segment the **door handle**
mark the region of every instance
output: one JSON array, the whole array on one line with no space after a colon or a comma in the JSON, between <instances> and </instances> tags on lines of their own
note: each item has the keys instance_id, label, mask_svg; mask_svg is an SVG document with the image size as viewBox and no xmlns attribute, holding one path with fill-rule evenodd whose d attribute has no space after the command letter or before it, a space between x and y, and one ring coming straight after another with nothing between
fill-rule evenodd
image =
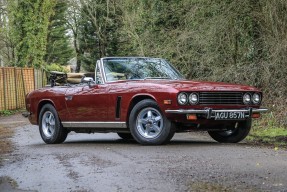
<instances>
[{"instance_id":1,"label":"door handle","mask_svg":"<svg viewBox=\"0 0 287 192\"><path fill-rule=\"evenodd\" d=\"M72 95L67 95L69 96L65 96L65 100L67 101L71 101L73 97Z\"/></svg>"}]
</instances>

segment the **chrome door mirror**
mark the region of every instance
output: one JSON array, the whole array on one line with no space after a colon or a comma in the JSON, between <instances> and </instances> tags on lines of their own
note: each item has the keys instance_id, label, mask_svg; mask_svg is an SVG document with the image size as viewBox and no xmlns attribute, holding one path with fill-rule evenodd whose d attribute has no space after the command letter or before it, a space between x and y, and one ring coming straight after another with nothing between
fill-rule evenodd
<instances>
[{"instance_id":1,"label":"chrome door mirror","mask_svg":"<svg viewBox=\"0 0 287 192\"><path fill-rule=\"evenodd\" d=\"M80 81L83 83L89 83L93 82L93 78L91 77L85 77Z\"/></svg>"}]
</instances>

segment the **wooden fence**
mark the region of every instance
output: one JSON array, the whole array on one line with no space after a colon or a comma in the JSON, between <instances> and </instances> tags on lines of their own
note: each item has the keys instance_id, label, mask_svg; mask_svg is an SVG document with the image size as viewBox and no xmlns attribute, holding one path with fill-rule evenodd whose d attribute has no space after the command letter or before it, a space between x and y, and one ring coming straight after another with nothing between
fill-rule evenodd
<instances>
[{"instance_id":1,"label":"wooden fence","mask_svg":"<svg viewBox=\"0 0 287 192\"><path fill-rule=\"evenodd\" d=\"M10 110L17 109L25 107L25 95L31 91L38 88L45 86L47 83L47 73L43 70L37 70L33 68L27 68L5 67L0 67L0 110Z\"/></svg>"}]
</instances>

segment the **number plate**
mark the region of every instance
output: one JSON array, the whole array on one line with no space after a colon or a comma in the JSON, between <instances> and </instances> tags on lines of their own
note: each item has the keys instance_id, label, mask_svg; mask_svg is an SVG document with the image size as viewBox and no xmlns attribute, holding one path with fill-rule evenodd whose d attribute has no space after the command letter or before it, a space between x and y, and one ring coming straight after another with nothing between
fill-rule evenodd
<instances>
[{"instance_id":1,"label":"number plate","mask_svg":"<svg viewBox=\"0 0 287 192\"><path fill-rule=\"evenodd\" d=\"M241 119L245 119L245 113L243 112L215 112L215 120L228 120Z\"/></svg>"}]
</instances>

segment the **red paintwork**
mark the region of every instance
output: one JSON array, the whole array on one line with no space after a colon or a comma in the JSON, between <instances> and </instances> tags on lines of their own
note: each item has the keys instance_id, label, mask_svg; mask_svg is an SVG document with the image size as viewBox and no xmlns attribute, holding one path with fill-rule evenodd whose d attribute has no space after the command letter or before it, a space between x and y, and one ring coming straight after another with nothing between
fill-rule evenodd
<instances>
[{"instance_id":1,"label":"red paintwork","mask_svg":"<svg viewBox=\"0 0 287 192\"><path fill-rule=\"evenodd\" d=\"M90 87L87 85L79 85L70 87L66 86L59 86L43 88L34 91L27 95L26 102L28 111L32 114L29 119L32 124L38 124L38 118L41 102L51 102L55 107L58 112L61 121L115 121L128 122L128 118L130 107L132 100L140 96L144 96L154 99L158 104L163 114L166 109L203 109L207 107L215 109L236 109L248 107L246 105L226 106L211 105L207 106L198 105L192 106L179 106L177 103L177 96L178 92L183 91L243 91L261 92L257 89L249 86L209 82L186 81L172 80L132 80L128 81L122 81L114 82L98 85L94 85ZM118 96L122 96L121 111L120 110L121 115L119 119L116 119L115 114L116 101ZM183 115L165 114L171 120L179 122L185 122L186 120ZM162 101L168 99L172 101L172 105L164 105ZM66 100L65 96L72 96L72 100ZM259 108L259 105L251 107Z\"/></svg>"}]
</instances>

